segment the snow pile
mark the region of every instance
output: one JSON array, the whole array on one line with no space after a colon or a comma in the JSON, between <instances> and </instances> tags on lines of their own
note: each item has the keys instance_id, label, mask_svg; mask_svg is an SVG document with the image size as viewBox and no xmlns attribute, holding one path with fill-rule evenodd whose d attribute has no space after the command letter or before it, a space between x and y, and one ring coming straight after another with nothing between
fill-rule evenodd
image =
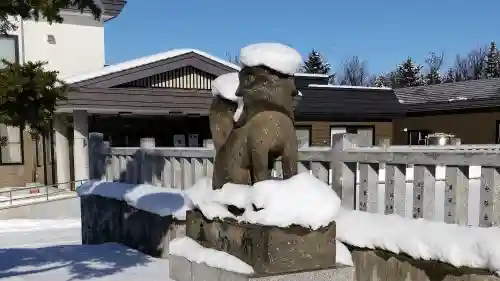
<instances>
[{"instance_id":1,"label":"snow pile","mask_svg":"<svg viewBox=\"0 0 500 281\"><path fill-rule=\"evenodd\" d=\"M308 173L301 173L287 180L270 180L259 182L252 186L229 184L224 185L221 190L211 190L211 179L205 178L198 182L190 189L186 191L193 204L198 207L205 216L210 219L231 217L241 222L245 222L264 225L271 225L281 227L287 227L293 225L299 225L307 228L316 229L329 225L333 220L340 207L340 200L331 187ZM233 205L246 210L240 217L235 217L227 211L226 205ZM255 212L253 206L261 210Z\"/></svg>"},{"instance_id":2,"label":"snow pile","mask_svg":"<svg viewBox=\"0 0 500 281\"><path fill-rule=\"evenodd\" d=\"M224 74L216 78L212 83L212 92L213 96L220 96L223 98L236 102L239 98L235 95L239 86L239 76L238 72L230 73Z\"/></svg>"},{"instance_id":3,"label":"snow pile","mask_svg":"<svg viewBox=\"0 0 500 281\"><path fill-rule=\"evenodd\" d=\"M80 185L76 190L79 196L94 195L113 199L122 201L124 194L135 187L135 185L131 184L111 182L102 181L98 180L89 180Z\"/></svg>"},{"instance_id":4,"label":"snow pile","mask_svg":"<svg viewBox=\"0 0 500 281\"><path fill-rule=\"evenodd\" d=\"M239 86L239 76L237 72L233 73L230 73L222 75L216 78L212 83L212 92L213 96L220 96L225 99L239 103L238 106L233 117L234 121L237 122L241 116L244 107L243 98L235 96Z\"/></svg>"},{"instance_id":5,"label":"snow pile","mask_svg":"<svg viewBox=\"0 0 500 281\"><path fill-rule=\"evenodd\" d=\"M419 219L408 219L395 215L386 215L341 209L336 218L337 239L342 242L356 247L372 249L382 249L397 254L403 253L415 259L434 260L448 263L456 267L464 266L468 267L489 269L494 272L500 273L500 244L497 239L500 235L500 228L490 228L468 227Z\"/></svg>"},{"instance_id":6,"label":"snow pile","mask_svg":"<svg viewBox=\"0 0 500 281\"><path fill-rule=\"evenodd\" d=\"M175 219L186 220L186 211L191 210L191 203L188 198L186 198L181 190L163 187L158 187L147 185L140 185L124 194L123 198L129 205L141 210L157 214L163 217L172 215Z\"/></svg>"},{"instance_id":7,"label":"snow pile","mask_svg":"<svg viewBox=\"0 0 500 281\"><path fill-rule=\"evenodd\" d=\"M77 188L77 192L80 196L91 195L95 195L114 199L127 202L128 205L144 211L157 214L163 217L171 215L178 220L185 220L186 216L186 211L191 209L192 205L191 201L185 195L181 190L144 184L137 185L133 184L111 182L99 181L88 181Z\"/></svg>"},{"instance_id":8,"label":"snow pile","mask_svg":"<svg viewBox=\"0 0 500 281\"><path fill-rule=\"evenodd\" d=\"M284 74L293 75L300 70L303 62L301 55L294 49L288 46L278 43L258 43L256 44L252 44L245 47L240 51L240 62L245 66L251 67L258 66L265 66Z\"/></svg>"},{"instance_id":9,"label":"snow pile","mask_svg":"<svg viewBox=\"0 0 500 281\"><path fill-rule=\"evenodd\" d=\"M344 244L337 240L336 243L336 263L349 266L354 266L352 256L350 252L346 246Z\"/></svg>"},{"instance_id":10,"label":"snow pile","mask_svg":"<svg viewBox=\"0 0 500 281\"><path fill-rule=\"evenodd\" d=\"M183 238L178 238L171 241L169 247L169 254L177 256L183 257L192 262L199 263L204 263L209 266L233 272L250 275L254 273L254 271L252 267L241 260L227 253L204 247L200 245L195 241L187 237L181 237Z\"/></svg>"}]
</instances>

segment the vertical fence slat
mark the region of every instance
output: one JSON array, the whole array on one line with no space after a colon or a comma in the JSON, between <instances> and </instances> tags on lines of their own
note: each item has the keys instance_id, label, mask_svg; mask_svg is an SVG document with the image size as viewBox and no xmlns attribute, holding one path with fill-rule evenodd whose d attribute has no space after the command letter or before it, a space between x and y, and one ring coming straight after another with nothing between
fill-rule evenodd
<instances>
[{"instance_id":1,"label":"vertical fence slat","mask_svg":"<svg viewBox=\"0 0 500 281\"><path fill-rule=\"evenodd\" d=\"M366 211L374 213L378 212L377 200L378 194L378 178L379 164L371 163L359 163L359 176L360 174L359 183L359 210Z\"/></svg>"},{"instance_id":2,"label":"vertical fence slat","mask_svg":"<svg viewBox=\"0 0 500 281\"><path fill-rule=\"evenodd\" d=\"M329 166L328 168L329 163L321 162L312 162L311 165L312 174L322 181L326 183L330 182L329 181Z\"/></svg>"},{"instance_id":3,"label":"vertical fence slat","mask_svg":"<svg viewBox=\"0 0 500 281\"><path fill-rule=\"evenodd\" d=\"M172 167L172 173L171 171L172 177L172 187L178 189L182 189L182 186L183 176L180 158L175 157L171 157L170 160Z\"/></svg>"},{"instance_id":4,"label":"vertical fence slat","mask_svg":"<svg viewBox=\"0 0 500 281\"><path fill-rule=\"evenodd\" d=\"M119 158L119 178L120 182L129 182L127 176L128 176L127 169L127 155L120 155Z\"/></svg>"},{"instance_id":5,"label":"vertical fence slat","mask_svg":"<svg viewBox=\"0 0 500 281\"><path fill-rule=\"evenodd\" d=\"M444 222L453 224L455 223L461 225L468 225L468 201L469 179L469 166L446 166L445 183L444 215Z\"/></svg>"},{"instance_id":6,"label":"vertical fence slat","mask_svg":"<svg viewBox=\"0 0 500 281\"><path fill-rule=\"evenodd\" d=\"M484 227L499 226L499 199L500 179L499 168L495 167L481 167L480 194L480 209L479 226Z\"/></svg>"},{"instance_id":7,"label":"vertical fence slat","mask_svg":"<svg viewBox=\"0 0 500 281\"><path fill-rule=\"evenodd\" d=\"M277 178L283 178L282 162L283 161L279 160L274 163L274 174L273 176Z\"/></svg>"},{"instance_id":8,"label":"vertical fence slat","mask_svg":"<svg viewBox=\"0 0 500 281\"><path fill-rule=\"evenodd\" d=\"M208 177L212 177L213 173L213 158L206 158L208 159L203 159L204 175L204 176Z\"/></svg>"},{"instance_id":9,"label":"vertical fence slat","mask_svg":"<svg viewBox=\"0 0 500 281\"><path fill-rule=\"evenodd\" d=\"M112 176L112 181L120 181L120 155L111 155Z\"/></svg>"},{"instance_id":10,"label":"vertical fence slat","mask_svg":"<svg viewBox=\"0 0 500 281\"><path fill-rule=\"evenodd\" d=\"M153 150L155 147L155 138L140 138L140 148L138 160L140 172L139 183L142 184L153 184L153 175L154 169L153 164L154 166Z\"/></svg>"},{"instance_id":11,"label":"vertical fence slat","mask_svg":"<svg viewBox=\"0 0 500 281\"><path fill-rule=\"evenodd\" d=\"M194 167L193 178L193 183L195 183L199 181L204 175L204 171L203 160L199 158L192 158L192 166Z\"/></svg>"},{"instance_id":12,"label":"vertical fence slat","mask_svg":"<svg viewBox=\"0 0 500 281\"><path fill-rule=\"evenodd\" d=\"M349 209L356 209L356 169L357 163L350 163L342 161L342 154L343 150L354 147L354 136L350 134L333 135L332 161L330 165L332 172L332 177L331 184L333 189L342 200L342 207Z\"/></svg>"},{"instance_id":13,"label":"vertical fence slat","mask_svg":"<svg viewBox=\"0 0 500 281\"><path fill-rule=\"evenodd\" d=\"M385 214L392 214L394 213L405 217L406 195L406 165L398 164L386 164L385 171Z\"/></svg>"},{"instance_id":14,"label":"vertical fence slat","mask_svg":"<svg viewBox=\"0 0 500 281\"><path fill-rule=\"evenodd\" d=\"M182 181L182 189L186 189L191 187L193 185L192 181L193 173L193 167L189 158L181 158Z\"/></svg>"},{"instance_id":15,"label":"vertical fence slat","mask_svg":"<svg viewBox=\"0 0 500 281\"><path fill-rule=\"evenodd\" d=\"M107 181L113 181L114 174L113 174L114 172L112 164L112 156L108 154L104 156L104 164L105 174L104 172L105 178L103 178Z\"/></svg>"},{"instance_id":16,"label":"vertical fence slat","mask_svg":"<svg viewBox=\"0 0 500 281\"><path fill-rule=\"evenodd\" d=\"M309 162L302 162L300 161L297 163L298 167L298 173L309 172L310 170L308 164L309 166Z\"/></svg>"},{"instance_id":17,"label":"vertical fence slat","mask_svg":"<svg viewBox=\"0 0 500 281\"><path fill-rule=\"evenodd\" d=\"M414 168L413 200L413 218L417 218L434 219L435 211L435 176L436 166L430 165L415 165Z\"/></svg>"},{"instance_id":18,"label":"vertical fence slat","mask_svg":"<svg viewBox=\"0 0 500 281\"><path fill-rule=\"evenodd\" d=\"M158 153L154 153L152 156L153 160L152 172L153 180L152 184L155 186L159 186L160 188L163 184L162 183L162 175L164 171L165 160L163 155L162 155Z\"/></svg>"},{"instance_id":19,"label":"vertical fence slat","mask_svg":"<svg viewBox=\"0 0 500 281\"><path fill-rule=\"evenodd\" d=\"M125 179L127 183L136 184L137 182L137 178L136 165L135 160L133 156L126 156L125 158L124 156L125 162L124 172L125 170Z\"/></svg>"},{"instance_id":20,"label":"vertical fence slat","mask_svg":"<svg viewBox=\"0 0 500 281\"><path fill-rule=\"evenodd\" d=\"M164 187L170 188L174 188L174 186L172 184L172 179L173 175L172 173L173 169L172 167L171 158L169 157L164 157L165 164L164 165L162 175L162 182Z\"/></svg>"}]
</instances>

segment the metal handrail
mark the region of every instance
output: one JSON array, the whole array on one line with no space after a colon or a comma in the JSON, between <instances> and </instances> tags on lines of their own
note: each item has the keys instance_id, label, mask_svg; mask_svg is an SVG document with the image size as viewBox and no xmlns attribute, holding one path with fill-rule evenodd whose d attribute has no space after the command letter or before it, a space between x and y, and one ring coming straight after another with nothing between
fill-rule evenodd
<instances>
[{"instance_id":1,"label":"metal handrail","mask_svg":"<svg viewBox=\"0 0 500 281\"><path fill-rule=\"evenodd\" d=\"M14 202L29 199L42 198L46 199L43 201L48 201L52 195L62 194L74 191L72 190L61 190L49 192L49 187L56 187L62 185L70 184L73 185L77 183L81 183L88 180L79 180L77 181L72 181L47 185L39 186L25 187L15 188L11 188L7 191L0 191L0 195L7 193L9 198L6 200L0 200L0 205L3 203L9 202L9 206L12 206ZM15 192L29 190L34 188L43 188L44 190L43 194L37 193L33 194L29 194L25 196L14 198L13 193Z\"/></svg>"}]
</instances>

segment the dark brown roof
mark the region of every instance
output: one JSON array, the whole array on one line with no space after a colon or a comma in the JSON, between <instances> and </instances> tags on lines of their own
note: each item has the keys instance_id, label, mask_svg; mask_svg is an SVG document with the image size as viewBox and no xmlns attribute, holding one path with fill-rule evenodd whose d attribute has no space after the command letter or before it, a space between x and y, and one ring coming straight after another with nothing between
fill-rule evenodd
<instances>
[{"instance_id":1,"label":"dark brown roof","mask_svg":"<svg viewBox=\"0 0 500 281\"><path fill-rule=\"evenodd\" d=\"M472 80L450 83L394 89L396 95L404 107L406 112L410 114L426 112L433 112L456 111L473 109L475 110L500 106L500 78L494 78L490 79Z\"/></svg>"},{"instance_id":2,"label":"dark brown roof","mask_svg":"<svg viewBox=\"0 0 500 281\"><path fill-rule=\"evenodd\" d=\"M58 111L63 112L78 109L87 110L91 112L128 113L151 115L187 114L208 115L208 109L212 101L212 95L210 91L206 90L193 90L162 88L90 88L83 87L77 88L68 93L68 101L58 104Z\"/></svg>"},{"instance_id":3,"label":"dark brown roof","mask_svg":"<svg viewBox=\"0 0 500 281\"><path fill-rule=\"evenodd\" d=\"M102 11L102 14L110 17L111 18L107 20L109 20L119 15L122 11L127 2L126 0L101 0L104 8L104 11ZM79 11L79 10L76 5L75 5L65 9L66 10L75 11ZM90 9L86 9L83 11L90 12Z\"/></svg>"},{"instance_id":4,"label":"dark brown roof","mask_svg":"<svg viewBox=\"0 0 500 281\"><path fill-rule=\"evenodd\" d=\"M431 102L440 102L461 99L471 99L486 98L500 96L500 78L494 78L490 79L471 80L452 83L448 83L433 85L403 88L399 88L394 90L398 98L405 104L409 104Z\"/></svg>"},{"instance_id":5,"label":"dark brown roof","mask_svg":"<svg viewBox=\"0 0 500 281\"><path fill-rule=\"evenodd\" d=\"M403 114L403 110L392 89L383 89L356 87L310 87L301 89L303 95L298 103L295 112L298 120L337 120L350 121L376 119L392 119Z\"/></svg>"}]
</instances>

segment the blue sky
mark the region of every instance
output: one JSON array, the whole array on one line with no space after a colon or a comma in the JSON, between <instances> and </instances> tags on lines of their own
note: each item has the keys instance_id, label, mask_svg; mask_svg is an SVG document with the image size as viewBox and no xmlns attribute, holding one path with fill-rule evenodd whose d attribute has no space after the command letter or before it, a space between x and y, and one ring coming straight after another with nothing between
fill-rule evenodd
<instances>
[{"instance_id":1,"label":"blue sky","mask_svg":"<svg viewBox=\"0 0 500 281\"><path fill-rule=\"evenodd\" d=\"M418 1L398 0L352 0L344 1L324 0L292 1L274 0L230 1L226 0L130 0L119 17L105 24L106 61L111 64L176 48L195 48L225 59L225 53L237 54L247 44L261 42L278 42L290 45L305 55L313 48L321 51L332 65L333 70L338 70L341 61L355 55L367 61L370 72L374 74L391 70L409 55L422 64L429 52L445 52L445 66L451 65L457 53L465 54L473 48L483 46L493 40L500 44L500 15L500 1L488 0L422 0Z\"/></svg>"}]
</instances>

